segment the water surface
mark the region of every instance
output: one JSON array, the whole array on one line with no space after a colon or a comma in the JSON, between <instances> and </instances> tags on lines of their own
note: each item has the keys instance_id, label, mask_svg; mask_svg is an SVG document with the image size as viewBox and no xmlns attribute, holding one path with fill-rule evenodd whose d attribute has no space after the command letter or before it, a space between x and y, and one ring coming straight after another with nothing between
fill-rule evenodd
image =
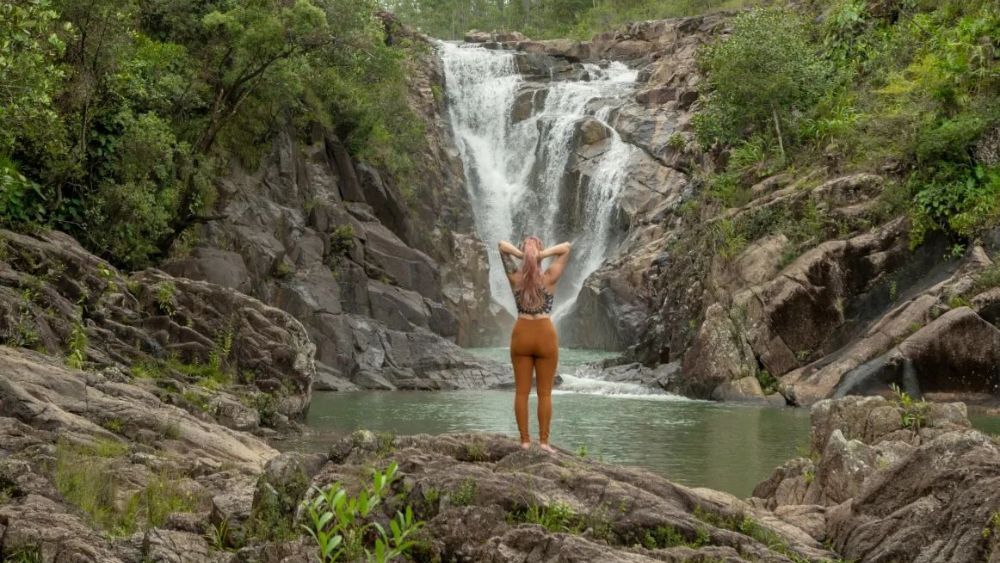
<instances>
[{"instance_id":1,"label":"water surface","mask_svg":"<svg viewBox=\"0 0 1000 563\"><path fill-rule=\"evenodd\" d=\"M744 406L691 400L628 383L614 383L583 376L595 373L581 365L614 355L606 352L561 349L560 373L565 383L555 391L551 441L555 445L576 452L585 449L588 456L605 461L642 466L685 485L711 487L744 497L779 464L801 453L808 443L808 411L804 409L782 409ZM333 438L359 429L406 434L478 431L504 433L516 440L518 434L512 411L513 390L467 390L438 392L370 391L343 393L314 393L307 424L316 431L314 446L322 448ZM508 356L507 348L476 349L477 353L502 361ZM537 439L536 400L532 394L530 406L532 440Z\"/></svg>"}]
</instances>

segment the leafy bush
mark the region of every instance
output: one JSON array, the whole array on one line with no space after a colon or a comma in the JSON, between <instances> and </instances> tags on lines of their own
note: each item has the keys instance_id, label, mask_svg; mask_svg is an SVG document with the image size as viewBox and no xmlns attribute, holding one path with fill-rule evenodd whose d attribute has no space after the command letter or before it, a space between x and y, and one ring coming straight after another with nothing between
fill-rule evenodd
<instances>
[{"instance_id":1,"label":"leafy bush","mask_svg":"<svg viewBox=\"0 0 1000 563\"><path fill-rule=\"evenodd\" d=\"M400 556L405 556L414 544L411 536L424 524L414 519L412 508L408 506L390 521L388 533L379 523L369 520L375 510L382 502L388 488L396 478L397 465L393 463L383 472L374 471L372 485L355 496L349 496L338 482L323 488L313 488L314 496L302 503L309 522L302 526L316 542L320 562L327 563L344 559L354 561L364 557L383 563Z\"/></svg>"},{"instance_id":2,"label":"leafy bush","mask_svg":"<svg viewBox=\"0 0 1000 563\"><path fill-rule=\"evenodd\" d=\"M777 9L755 9L737 17L733 23L733 33L729 38L710 45L700 54L700 63L707 72L707 107L695 123L698 137L703 145L709 145L716 141L734 142L750 132L763 135L772 130L783 155L785 134L782 128L792 122L792 110L812 107L826 89L831 73L829 65L817 55L815 47L809 42L806 29L795 13Z\"/></svg>"}]
</instances>

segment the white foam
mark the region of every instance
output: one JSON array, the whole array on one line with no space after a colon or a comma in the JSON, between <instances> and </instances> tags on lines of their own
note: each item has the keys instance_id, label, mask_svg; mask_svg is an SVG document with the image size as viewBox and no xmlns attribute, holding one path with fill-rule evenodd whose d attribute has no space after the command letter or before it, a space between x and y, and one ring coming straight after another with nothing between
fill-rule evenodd
<instances>
[{"instance_id":1,"label":"white foam","mask_svg":"<svg viewBox=\"0 0 1000 563\"><path fill-rule=\"evenodd\" d=\"M692 399L635 383L627 382L615 382L598 379L581 377L568 374L560 374L562 382L553 392L557 394L575 394L600 395L609 397L666 401L673 401L690 402Z\"/></svg>"}]
</instances>

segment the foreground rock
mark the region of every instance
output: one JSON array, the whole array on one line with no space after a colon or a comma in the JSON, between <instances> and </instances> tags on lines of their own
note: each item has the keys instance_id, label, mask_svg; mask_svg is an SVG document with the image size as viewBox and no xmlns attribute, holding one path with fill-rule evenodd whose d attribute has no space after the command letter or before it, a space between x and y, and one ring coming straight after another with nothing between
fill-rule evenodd
<instances>
[{"instance_id":1,"label":"foreground rock","mask_svg":"<svg viewBox=\"0 0 1000 563\"><path fill-rule=\"evenodd\" d=\"M370 478L370 467L396 461L404 477L393 487L426 523L417 560L500 561L684 561L724 559L728 561L786 561L791 557L819 560L834 557L803 531L782 521L767 510L755 508L726 493L679 486L647 471L603 464L564 452L550 455L537 449L525 451L510 437L482 434L396 437L390 444L363 430L331 447L331 461L311 480L320 486L339 480L355 491ZM531 511L553 515L548 528L532 522Z\"/></svg>"},{"instance_id":2,"label":"foreground rock","mask_svg":"<svg viewBox=\"0 0 1000 563\"><path fill-rule=\"evenodd\" d=\"M1000 525L1000 445L997 440L971 429L963 403L923 404L905 408L879 397L850 397L817 402L812 409L811 457L789 461L755 489L752 504L773 510L780 517L805 529L816 539L830 545L846 559L860 561L996 561L1000 556L1000 542L996 538Z\"/></svg>"},{"instance_id":3,"label":"foreground rock","mask_svg":"<svg viewBox=\"0 0 1000 563\"><path fill-rule=\"evenodd\" d=\"M244 489L251 488L268 460L278 454L270 446L247 433L232 430L159 400L153 387L112 381L97 373L67 369L56 359L31 351L0 347L0 524L0 559L18 561L75 562L199 561L225 560L212 552L205 537L211 508Z\"/></svg>"}]
</instances>

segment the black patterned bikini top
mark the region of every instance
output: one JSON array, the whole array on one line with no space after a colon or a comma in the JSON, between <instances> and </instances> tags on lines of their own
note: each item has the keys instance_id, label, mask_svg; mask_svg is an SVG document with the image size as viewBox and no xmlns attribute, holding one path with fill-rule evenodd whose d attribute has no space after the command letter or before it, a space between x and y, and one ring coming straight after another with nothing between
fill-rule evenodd
<instances>
[{"instance_id":1,"label":"black patterned bikini top","mask_svg":"<svg viewBox=\"0 0 1000 563\"><path fill-rule=\"evenodd\" d=\"M542 287L543 302L537 309L528 309L522 306L520 299L520 291L516 289L513 290L514 294L516 307L519 314L527 314L532 315L547 314L551 313L554 299L554 295L543 288Z\"/></svg>"}]
</instances>

